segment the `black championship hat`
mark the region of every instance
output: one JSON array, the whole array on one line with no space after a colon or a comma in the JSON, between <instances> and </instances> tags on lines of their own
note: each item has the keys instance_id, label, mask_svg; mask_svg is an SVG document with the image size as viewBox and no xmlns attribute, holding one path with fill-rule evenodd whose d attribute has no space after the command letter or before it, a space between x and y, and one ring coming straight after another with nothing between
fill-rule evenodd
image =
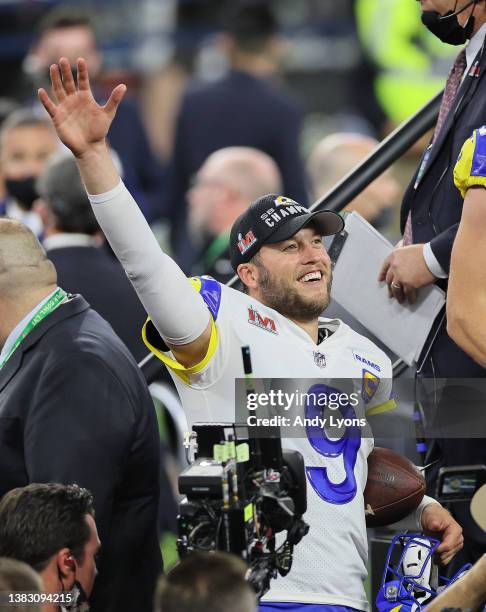
<instances>
[{"instance_id":1,"label":"black championship hat","mask_svg":"<svg viewBox=\"0 0 486 612\"><path fill-rule=\"evenodd\" d=\"M322 236L333 235L340 232L344 227L344 221L340 215L331 211L323 211L311 212L305 207L286 197L275 194L268 194L253 202L250 206L233 224L230 236L230 256L232 267L236 271L239 264L248 262L260 249L265 244L270 244L280 242L290 238L311 222Z\"/></svg>"}]
</instances>

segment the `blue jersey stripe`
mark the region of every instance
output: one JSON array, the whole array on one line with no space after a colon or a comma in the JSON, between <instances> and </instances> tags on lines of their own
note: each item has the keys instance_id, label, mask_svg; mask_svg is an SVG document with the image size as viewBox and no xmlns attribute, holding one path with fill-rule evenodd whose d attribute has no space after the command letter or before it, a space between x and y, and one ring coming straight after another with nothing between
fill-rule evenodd
<instances>
[{"instance_id":1,"label":"blue jersey stripe","mask_svg":"<svg viewBox=\"0 0 486 612\"><path fill-rule=\"evenodd\" d=\"M474 151L472 158L471 167L471 176L477 176L486 177L486 139L483 135L483 128L480 130L476 130L475 133L476 139Z\"/></svg>"},{"instance_id":2,"label":"blue jersey stripe","mask_svg":"<svg viewBox=\"0 0 486 612\"><path fill-rule=\"evenodd\" d=\"M207 306L215 322L218 316L221 300L222 291L221 284L210 276L196 277L200 280L201 284L199 292Z\"/></svg>"}]
</instances>

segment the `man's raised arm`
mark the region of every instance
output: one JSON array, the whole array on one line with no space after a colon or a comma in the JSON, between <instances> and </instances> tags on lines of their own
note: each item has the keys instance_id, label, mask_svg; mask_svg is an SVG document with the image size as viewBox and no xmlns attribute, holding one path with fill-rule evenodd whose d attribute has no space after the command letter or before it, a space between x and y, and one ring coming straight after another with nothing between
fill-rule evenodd
<instances>
[{"instance_id":1,"label":"man's raised arm","mask_svg":"<svg viewBox=\"0 0 486 612\"><path fill-rule=\"evenodd\" d=\"M197 294L175 262L162 252L153 234L132 197L123 184L111 158L106 140L109 128L126 90L126 85L117 85L104 106L99 105L94 98L90 87L87 65L84 59L78 59L77 66L78 80L75 84L68 59L61 58L58 65L50 66L53 101L44 89L39 89L39 98L50 116L60 139L74 154L84 183L98 221L119 260L122 264L148 314L159 332L178 360L186 367L191 367L203 360L209 347L212 325L209 313L201 297Z\"/></svg>"}]
</instances>

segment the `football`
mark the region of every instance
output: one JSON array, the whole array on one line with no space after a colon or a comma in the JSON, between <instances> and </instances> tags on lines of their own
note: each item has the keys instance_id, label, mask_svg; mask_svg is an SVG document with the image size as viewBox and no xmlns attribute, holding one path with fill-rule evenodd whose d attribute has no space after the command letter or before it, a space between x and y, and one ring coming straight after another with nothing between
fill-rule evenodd
<instances>
[{"instance_id":1,"label":"football","mask_svg":"<svg viewBox=\"0 0 486 612\"><path fill-rule=\"evenodd\" d=\"M376 527L385 526L400 520L415 510L422 500L426 489L425 479L420 471L411 461L389 449L376 446L368 458L368 478L364 493L364 498L366 521L367 527Z\"/></svg>"}]
</instances>

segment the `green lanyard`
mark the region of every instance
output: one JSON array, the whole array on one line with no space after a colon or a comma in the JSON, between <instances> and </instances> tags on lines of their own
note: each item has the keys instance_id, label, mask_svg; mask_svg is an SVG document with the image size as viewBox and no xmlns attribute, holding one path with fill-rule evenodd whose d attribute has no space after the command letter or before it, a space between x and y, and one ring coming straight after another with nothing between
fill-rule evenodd
<instances>
[{"instance_id":1,"label":"green lanyard","mask_svg":"<svg viewBox=\"0 0 486 612\"><path fill-rule=\"evenodd\" d=\"M226 232L223 232L216 237L211 243L202 258L203 265L205 270L209 270L219 257L228 247L230 235Z\"/></svg>"},{"instance_id":2,"label":"green lanyard","mask_svg":"<svg viewBox=\"0 0 486 612\"><path fill-rule=\"evenodd\" d=\"M27 324L17 339L9 352L0 364L0 371L5 364L22 342L33 329L44 319L59 306L68 294L63 289L58 288L48 301L39 308Z\"/></svg>"}]
</instances>

